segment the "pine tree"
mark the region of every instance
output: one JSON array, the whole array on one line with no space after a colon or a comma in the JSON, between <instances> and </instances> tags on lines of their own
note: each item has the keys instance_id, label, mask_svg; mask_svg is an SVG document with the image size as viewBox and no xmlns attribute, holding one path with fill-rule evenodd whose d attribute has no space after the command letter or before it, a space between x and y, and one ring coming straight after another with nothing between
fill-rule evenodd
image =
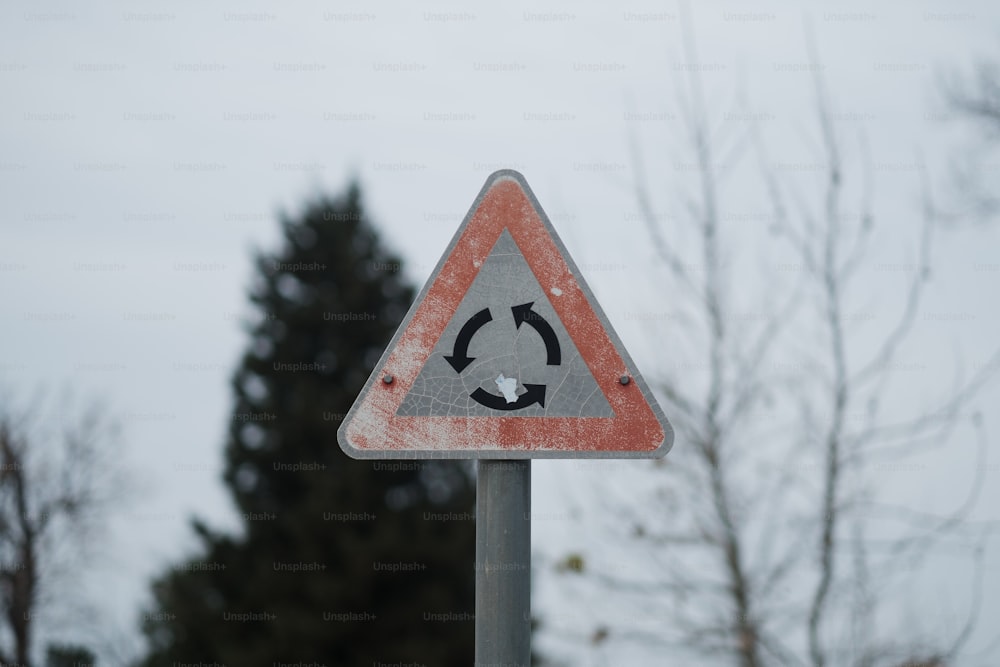
<instances>
[{"instance_id":1,"label":"pine tree","mask_svg":"<svg viewBox=\"0 0 1000 667\"><path fill-rule=\"evenodd\" d=\"M385 250L363 212L359 188L353 184L342 197L313 201L297 219L283 219L284 246L279 252L257 256L257 275L249 296L259 316L249 329L249 345L231 384L236 399L226 449L225 481L244 520L241 535L225 535L194 522L204 553L161 576L153 585L155 607L143 616L150 647L146 667L166 667L176 662L203 662L248 667L300 662L333 666L405 663L463 667L472 663L474 622L474 486L465 463L450 461L361 462L347 458L337 445L336 431L412 300L413 292L400 275L400 260Z\"/></svg>"}]
</instances>

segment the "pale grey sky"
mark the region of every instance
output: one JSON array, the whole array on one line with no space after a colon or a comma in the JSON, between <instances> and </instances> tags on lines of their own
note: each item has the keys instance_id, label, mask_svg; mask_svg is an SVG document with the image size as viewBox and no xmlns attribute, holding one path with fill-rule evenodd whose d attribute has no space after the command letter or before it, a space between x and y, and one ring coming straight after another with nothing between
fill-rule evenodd
<instances>
[{"instance_id":1,"label":"pale grey sky","mask_svg":"<svg viewBox=\"0 0 1000 667\"><path fill-rule=\"evenodd\" d=\"M741 130L751 113L768 139L774 164L814 164L819 152L804 27L811 25L839 122L851 137L864 133L876 169L875 210L884 225L886 261L903 261L905 231L919 212L919 160L944 197L949 161L973 145L963 128L940 118L939 75L985 57L1000 57L1000 9L986 1L849 3L832 10L820 2L697 2L693 14L700 62L690 64L682 53L680 10L674 3L457 3L354 2L201 4L145 0L139 3L7 2L0 10L0 229L0 383L16 391L67 384L108 399L123 418L129 468L143 481L141 497L117 516L107 558L83 579L103 600L107 626L132 637L149 578L191 549L187 519L195 513L219 525L234 525L233 511L218 476L230 402L227 380L246 342L239 326L251 273L249 249L274 247L277 215L319 191L337 191L356 173L385 239L405 257L412 278L424 281L490 171L507 167L523 172L644 373L683 361L662 359L633 312L670 305L649 278L654 259L636 214L628 133L638 136L667 221L676 214L670 187L690 179L675 91L689 67L698 66L719 134ZM1000 333L994 302L1000 272L972 270L997 262L998 230L953 233L939 242L941 274L929 293L930 308L968 317L921 322L913 349L931 368L902 400L920 402L949 377L957 352L968 368L983 363ZM944 512L969 478L968 463L944 452L923 473L896 479L903 495ZM535 467L535 508L562 517L576 485L586 486L591 469L566 462L541 462ZM535 530L535 549L556 556L569 544L592 545L601 537L573 521L552 521ZM970 648L985 650L1000 616L1000 573L995 556L987 573L983 628ZM740 178L734 187L732 219L752 220L764 210L753 178ZM536 603L540 615L569 613L556 583L539 576ZM998 519L1000 470L992 466L978 517ZM996 644L973 665L1000 661ZM1000 398L995 388L983 398L984 410ZM990 432L1000 434L1000 421L988 414ZM608 475L628 475L628 466L611 467ZM542 639L568 656L573 649Z\"/></svg>"}]
</instances>

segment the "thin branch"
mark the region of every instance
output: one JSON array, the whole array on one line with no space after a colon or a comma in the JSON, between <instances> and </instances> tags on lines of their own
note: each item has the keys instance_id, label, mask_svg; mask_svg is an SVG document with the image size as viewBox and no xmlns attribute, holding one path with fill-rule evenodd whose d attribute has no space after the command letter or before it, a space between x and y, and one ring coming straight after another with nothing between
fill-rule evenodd
<instances>
[{"instance_id":1,"label":"thin branch","mask_svg":"<svg viewBox=\"0 0 1000 667\"><path fill-rule=\"evenodd\" d=\"M649 193L648 187L643 176L645 172L641 167L641 150L632 130L629 133L630 153L633 164L633 170L636 175L635 192L641 214L654 249L662 262L669 268L676 278L686 285L696 297L701 298L697 287L685 264L673 250L666 240L658 223Z\"/></svg>"},{"instance_id":2,"label":"thin branch","mask_svg":"<svg viewBox=\"0 0 1000 667\"><path fill-rule=\"evenodd\" d=\"M930 262L930 250L935 218L931 192L925 168L921 167L922 215L923 222L921 233L918 265L911 279L904 308L900 318L893 329L885 339L873 359L852 377L852 382L861 385L877 374L886 372L900 345L904 341L912 327L918 312Z\"/></svg>"},{"instance_id":3,"label":"thin branch","mask_svg":"<svg viewBox=\"0 0 1000 667\"><path fill-rule=\"evenodd\" d=\"M965 623L952 644L945 653L945 657L950 661L954 660L969 640L977 624L981 612L983 599L984 561L984 546L980 544L975 553L975 565L973 569L972 586L972 600Z\"/></svg>"},{"instance_id":4,"label":"thin branch","mask_svg":"<svg viewBox=\"0 0 1000 667\"><path fill-rule=\"evenodd\" d=\"M897 440L908 440L904 445L884 445L880 447L869 447L865 452L870 456L887 455L893 457L905 453L912 445L912 440L935 430L949 427L962 407L966 406L996 374L997 368L1000 368L1000 348L993 353L988 363L963 386L955 390L949 399L934 409L910 420L868 428L863 432L850 436L854 447L858 450L872 441L891 442Z\"/></svg>"},{"instance_id":5,"label":"thin branch","mask_svg":"<svg viewBox=\"0 0 1000 667\"><path fill-rule=\"evenodd\" d=\"M988 439L985 434L985 430L980 421L976 419L974 426L977 432L978 448L975 469L975 476L972 484L963 503L947 516L943 518L935 524L925 529L919 535L911 536L898 541L898 546L893 551L899 556L904 551L926 543L935 537L954 528L967 517L976 504L980 496L984 485L988 447Z\"/></svg>"},{"instance_id":6,"label":"thin branch","mask_svg":"<svg viewBox=\"0 0 1000 667\"><path fill-rule=\"evenodd\" d=\"M817 559L819 579L813 594L808 616L808 642L811 661L815 667L824 667L827 657L820 636L820 628L826 614L828 596L835 574L834 544L838 518L837 505L841 482L841 452L844 417L849 398L846 352L844 339L841 300L841 287L838 277L839 205L842 183L842 167L828 102L826 97L821 76L818 72L814 78L821 130L827 152L828 178L825 202L826 233L822 253L822 284L826 310L826 322L830 335L830 350L834 371L834 383L832 399L832 413L824 444L825 464L823 475L823 492L820 514L820 539ZM807 41L811 62L818 62L814 40L810 32Z\"/></svg>"},{"instance_id":7,"label":"thin branch","mask_svg":"<svg viewBox=\"0 0 1000 667\"><path fill-rule=\"evenodd\" d=\"M873 172L867 141L862 137L862 150L864 157L862 164L862 187L861 204L857 229L852 248L848 251L847 256L839 271L840 278L845 284L853 277L855 272L867 255L866 251L874 225L873 223L874 217L872 212Z\"/></svg>"}]
</instances>

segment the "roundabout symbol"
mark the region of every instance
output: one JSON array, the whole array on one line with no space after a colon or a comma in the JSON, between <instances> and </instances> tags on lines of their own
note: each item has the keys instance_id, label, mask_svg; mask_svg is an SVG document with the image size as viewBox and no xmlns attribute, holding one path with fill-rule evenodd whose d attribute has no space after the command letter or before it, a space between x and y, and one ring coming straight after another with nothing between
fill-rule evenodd
<instances>
[{"instance_id":1,"label":"roundabout symbol","mask_svg":"<svg viewBox=\"0 0 1000 667\"><path fill-rule=\"evenodd\" d=\"M524 384L526 392L517 397L515 393L517 380L500 374L495 381L505 395L499 396L478 388L470 394L470 398L485 407L496 410L511 411L526 408L536 403L544 407L546 387L544 384ZM534 301L519 305L512 306L511 310L516 329L520 329L522 324L526 323L537 331L545 344L546 352L546 366L561 366L561 351L558 339L551 325L538 313L532 309ZM469 346L474 335L484 326L493 320L489 308L484 308L472 316L462 327L456 339L453 354L443 356L456 373L461 374L475 359L468 355Z\"/></svg>"}]
</instances>

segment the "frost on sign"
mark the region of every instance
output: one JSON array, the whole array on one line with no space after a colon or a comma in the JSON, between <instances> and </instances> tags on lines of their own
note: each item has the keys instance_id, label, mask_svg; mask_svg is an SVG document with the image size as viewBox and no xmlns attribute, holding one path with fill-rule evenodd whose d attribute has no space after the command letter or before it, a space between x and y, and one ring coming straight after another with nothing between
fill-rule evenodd
<instances>
[{"instance_id":1,"label":"frost on sign","mask_svg":"<svg viewBox=\"0 0 1000 667\"><path fill-rule=\"evenodd\" d=\"M612 417L614 413L509 232L504 230L481 266L476 277L396 413L400 416L488 416L507 413L511 416Z\"/></svg>"}]
</instances>

